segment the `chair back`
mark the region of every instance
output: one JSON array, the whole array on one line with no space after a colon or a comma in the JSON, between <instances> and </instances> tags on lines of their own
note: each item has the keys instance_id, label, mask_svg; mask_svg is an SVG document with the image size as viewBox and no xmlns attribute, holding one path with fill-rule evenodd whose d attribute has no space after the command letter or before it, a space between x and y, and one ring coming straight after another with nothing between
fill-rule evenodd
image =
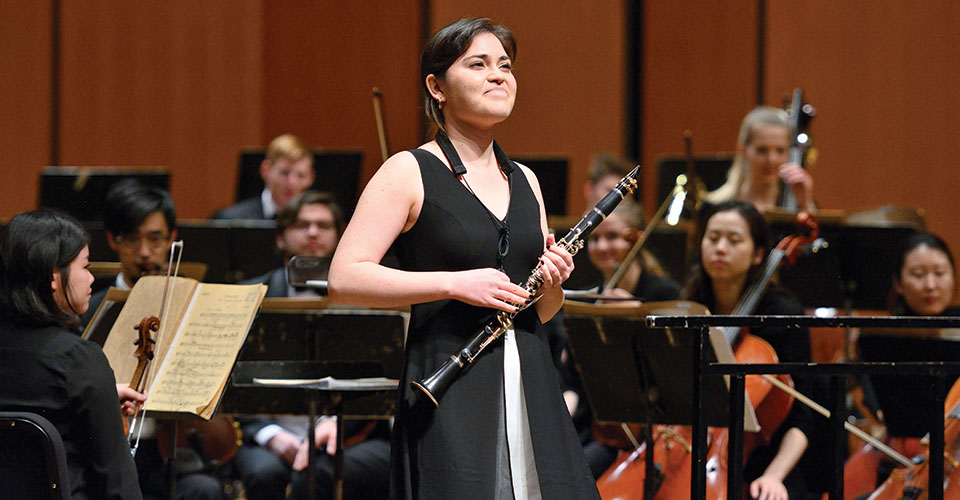
<instances>
[{"instance_id":1,"label":"chair back","mask_svg":"<svg viewBox=\"0 0 960 500\"><path fill-rule=\"evenodd\" d=\"M28 498L62 500L71 498L65 450L60 434L54 425L42 416L28 412L0 412L0 485L2 485L4 498Z\"/></svg>"}]
</instances>

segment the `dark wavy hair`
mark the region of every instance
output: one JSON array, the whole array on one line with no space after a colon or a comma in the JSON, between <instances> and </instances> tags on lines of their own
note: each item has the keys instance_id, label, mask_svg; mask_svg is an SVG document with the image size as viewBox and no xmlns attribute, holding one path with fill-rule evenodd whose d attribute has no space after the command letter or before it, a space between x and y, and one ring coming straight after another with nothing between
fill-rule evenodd
<instances>
[{"instance_id":1,"label":"dark wavy hair","mask_svg":"<svg viewBox=\"0 0 960 500\"><path fill-rule=\"evenodd\" d=\"M894 264L891 275L892 283L900 283L906 256L917 248L924 246L941 251L946 255L951 267L951 271L956 277L956 267L953 255L945 242L939 237L930 233L917 233L901 241L897 246ZM891 313L895 315L906 314L909 310L902 296L896 292L895 287L891 286L888 302Z\"/></svg>"},{"instance_id":2,"label":"dark wavy hair","mask_svg":"<svg viewBox=\"0 0 960 500\"><path fill-rule=\"evenodd\" d=\"M65 214L50 210L40 210L20 213L11 220L0 238L0 315L15 324L35 327L57 325L74 328L80 324L80 318L69 298L69 293L64 293L70 311L65 311L59 307L54 298L51 282L55 270L59 270L63 284L69 283L69 265L89 242L89 235L77 220Z\"/></svg>"},{"instance_id":3,"label":"dark wavy hair","mask_svg":"<svg viewBox=\"0 0 960 500\"><path fill-rule=\"evenodd\" d=\"M438 104L432 97L426 85L426 77L432 74L438 79L443 79L448 68L466 52L475 37L482 33L489 32L498 38L511 61L516 61L517 47L513 33L506 27L494 24L487 18L465 18L454 22L439 30L426 42L421 57L421 72L420 76L423 104L426 115L440 130L445 132L445 124L443 114Z\"/></svg>"},{"instance_id":4,"label":"dark wavy hair","mask_svg":"<svg viewBox=\"0 0 960 500\"><path fill-rule=\"evenodd\" d=\"M125 179L111 186L105 199L103 217L104 227L116 237L136 233L147 217L156 212L162 213L170 232L175 229L176 215L174 204L169 194L164 190L156 187L144 185L133 179Z\"/></svg>"},{"instance_id":5,"label":"dark wavy hair","mask_svg":"<svg viewBox=\"0 0 960 500\"><path fill-rule=\"evenodd\" d=\"M737 212L745 221L749 229L755 248L762 248L765 256L772 247L770 231L765 219L751 203L737 200L732 200L714 205L709 205L703 212L698 225L694 247L693 258L688 280L681 292L681 298L698 302L713 310L715 303L711 279L704 270L702 265L701 244L705 235L706 228L710 218L719 213L726 212ZM748 287L759 278L761 265L752 265L748 272L745 287Z\"/></svg>"}]
</instances>

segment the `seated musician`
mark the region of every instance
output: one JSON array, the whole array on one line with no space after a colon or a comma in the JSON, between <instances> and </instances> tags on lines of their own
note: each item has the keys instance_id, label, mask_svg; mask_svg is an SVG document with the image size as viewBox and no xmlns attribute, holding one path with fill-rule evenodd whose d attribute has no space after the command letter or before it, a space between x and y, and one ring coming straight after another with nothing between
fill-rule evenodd
<instances>
[{"instance_id":1,"label":"seated musician","mask_svg":"<svg viewBox=\"0 0 960 500\"><path fill-rule=\"evenodd\" d=\"M78 337L79 315L87 309L93 277L86 267L89 254L87 233L75 219L50 211L23 212L12 219L0 239L0 380L0 410L33 412L45 417L58 429L65 447L70 491L67 496L76 499L140 499L141 495L133 462L123 433L114 375L100 347ZM24 458L6 455L0 458L0 482L8 487L15 480L7 475L15 470L8 461Z\"/></svg>"},{"instance_id":2,"label":"seated musician","mask_svg":"<svg viewBox=\"0 0 960 500\"><path fill-rule=\"evenodd\" d=\"M306 441L307 423L304 416L248 419L242 424L245 443L232 461L243 482L250 500L286 499L286 489L292 478L291 498L307 498L307 445ZM295 255L327 257L332 255L345 224L343 213L330 194L305 190L277 214L277 246L285 261ZM389 432L385 422L376 423L371 431L367 421L350 420L345 423L347 439L369 433L363 441L344 449L344 499L370 499L387 498L389 491L389 467L390 455ZM316 456L317 498L332 498L333 455L336 451L336 420L323 418L315 429L316 445L324 451ZM267 297L318 296L314 289L295 290L287 282L285 266L247 282L268 284Z\"/></svg>"},{"instance_id":3,"label":"seated musician","mask_svg":"<svg viewBox=\"0 0 960 500\"><path fill-rule=\"evenodd\" d=\"M960 316L960 307L952 304L956 286L955 263L950 250L942 239L930 233L919 233L909 237L898 245L892 271L891 314L898 316ZM890 376L870 376L871 386L886 423L888 437L919 437L928 432L922 416L937 410L922 383L910 378ZM955 361L960 358L960 342L946 339L880 335L861 335L858 340L861 359L865 361ZM882 465L877 480L878 485L889 472L893 463ZM945 382L945 389L949 389L956 380L956 376L949 376ZM914 450L904 449L908 454Z\"/></svg>"},{"instance_id":4,"label":"seated musician","mask_svg":"<svg viewBox=\"0 0 960 500\"><path fill-rule=\"evenodd\" d=\"M588 254L591 262L600 272L603 278L600 293L616 297L628 298L633 297L646 301L659 301L674 300L679 296L680 285L666 276L656 260L649 252L642 250L636 259L629 263L623 277L613 290L603 290L603 286L617 270L624 258L641 234L643 227L642 208L627 198L589 235L587 245Z\"/></svg>"},{"instance_id":5,"label":"seated musician","mask_svg":"<svg viewBox=\"0 0 960 500\"><path fill-rule=\"evenodd\" d=\"M104 202L103 220L109 245L117 254L121 270L111 285L129 291L141 276L163 274L172 243L176 237L176 220L174 204L169 194L160 188L146 186L132 179L118 182L111 187ZM144 495L166 496L169 487L167 477L156 439L154 439L155 420L147 419L136 457L137 469ZM218 479L210 474L198 471L200 465L194 465L189 473L179 477L177 483L177 497L187 499L223 499L223 489ZM91 295L90 307L83 316L83 324L87 323L107 293L107 288Z\"/></svg>"},{"instance_id":6,"label":"seated musician","mask_svg":"<svg viewBox=\"0 0 960 500\"><path fill-rule=\"evenodd\" d=\"M248 198L218 211L213 215L213 219L274 219L280 209L287 205L293 198L313 185L315 175L312 151L297 137L290 134L284 134L272 140L266 151L266 156L260 167L260 174L266 186L259 196Z\"/></svg>"},{"instance_id":7,"label":"seated musician","mask_svg":"<svg viewBox=\"0 0 960 500\"><path fill-rule=\"evenodd\" d=\"M177 234L175 208L170 195L163 189L143 185L132 179L121 181L111 186L104 202L103 221L109 247L117 253L121 271L110 285L123 290L130 290L141 276L162 274L163 268L167 261L171 245ZM107 287L92 295L89 308L82 318L84 325L88 322L107 293Z\"/></svg>"},{"instance_id":8,"label":"seated musician","mask_svg":"<svg viewBox=\"0 0 960 500\"><path fill-rule=\"evenodd\" d=\"M698 229L699 253L681 296L705 305L715 314L730 314L741 300L745 290L758 279L761 264L771 247L769 230L763 218L753 205L744 201L728 201L712 207L703 216L704 225ZM755 449L749 457L745 470L750 495L755 498L779 500L806 498L810 476L801 472L800 460L811 443L819 444L826 420L820 421L804 406L795 402L786 418L770 441ZM807 329L785 329L766 327L749 332L769 343L779 360L785 362L806 362L810 360L810 339ZM778 287L771 285L765 292L754 314L803 315L803 309L800 302ZM822 402L822 389L818 381L805 377L794 377L795 389ZM755 407L761 402L752 401Z\"/></svg>"},{"instance_id":9,"label":"seated musician","mask_svg":"<svg viewBox=\"0 0 960 500\"><path fill-rule=\"evenodd\" d=\"M728 173L727 181L719 188L706 194L704 200L712 204L730 200L742 200L750 202L762 212L778 208L778 200L781 194L781 178L792 190L799 210L816 210L813 195L813 180L809 173L800 165L788 163L790 146L788 116L785 110L765 106L755 108L745 116L740 129L735 157Z\"/></svg>"},{"instance_id":10,"label":"seated musician","mask_svg":"<svg viewBox=\"0 0 960 500\"><path fill-rule=\"evenodd\" d=\"M588 178L583 187L583 192L586 205L584 210L589 210L616 186L619 181L636 166L632 163L607 153L598 153L592 160L588 173Z\"/></svg>"}]
</instances>

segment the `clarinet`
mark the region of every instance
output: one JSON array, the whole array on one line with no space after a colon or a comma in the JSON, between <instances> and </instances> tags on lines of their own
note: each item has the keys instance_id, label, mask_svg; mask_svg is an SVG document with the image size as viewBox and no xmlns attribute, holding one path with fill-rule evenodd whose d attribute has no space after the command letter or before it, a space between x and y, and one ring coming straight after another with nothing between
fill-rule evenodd
<instances>
[{"instance_id":1,"label":"clarinet","mask_svg":"<svg viewBox=\"0 0 960 500\"><path fill-rule=\"evenodd\" d=\"M421 398L425 398L433 404L434 408L439 407L439 401L450 385L491 343L498 339L510 329L517 314L539 300L538 292L543 284L542 270L538 264L522 286L530 293L530 298L514 312L501 311L493 318L458 352L450 356L432 375L420 381L411 381L410 385L415 389L414 393ZM592 210L588 211L576 225L556 244L574 256L583 246L585 237L617 207L627 194L633 193L636 188L640 169L638 165L618 183L614 189L600 200Z\"/></svg>"}]
</instances>

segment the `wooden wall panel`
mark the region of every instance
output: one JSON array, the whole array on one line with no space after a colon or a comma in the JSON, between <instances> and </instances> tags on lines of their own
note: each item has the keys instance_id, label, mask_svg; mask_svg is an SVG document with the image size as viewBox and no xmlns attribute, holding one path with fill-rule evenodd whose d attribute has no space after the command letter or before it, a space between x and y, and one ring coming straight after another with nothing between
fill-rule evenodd
<instances>
[{"instance_id":1,"label":"wooden wall panel","mask_svg":"<svg viewBox=\"0 0 960 500\"><path fill-rule=\"evenodd\" d=\"M945 237L955 254L960 250L960 227L955 223L960 183L956 162L960 155L960 102L956 83L960 77L960 60L955 56L960 37L955 25L960 16L960 4L946 0L910 4L891 0L876 2L835 2L820 0L809 2L770 2L767 93L773 97L801 85L818 112L810 128L820 156L811 169L816 181L816 197L822 206L853 211L894 204L924 209L929 229Z\"/></svg>"},{"instance_id":2,"label":"wooden wall panel","mask_svg":"<svg viewBox=\"0 0 960 500\"><path fill-rule=\"evenodd\" d=\"M171 190L181 218L204 218L217 207L232 203L238 149L259 139L262 125L261 108L262 11L260 2L249 0L238 2L64 2L62 22L62 78L61 165L165 165L171 171Z\"/></svg>"},{"instance_id":3,"label":"wooden wall panel","mask_svg":"<svg viewBox=\"0 0 960 500\"><path fill-rule=\"evenodd\" d=\"M383 94L383 108L391 153L416 147L423 142L420 130L419 81L419 56L421 47L420 0L405 0L396 2L376 2L363 8L351 3L298 1L265 3L265 19L262 111L264 116L264 127L259 137L260 145L265 145L275 136L287 132L299 135L311 146L332 149L361 149L364 154L363 179L369 179L382 162L372 102L372 87L378 87Z\"/></svg>"},{"instance_id":4,"label":"wooden wall panel","mask_svg":"<svg viewBox=\"0 0 960 500\"><path fill-rule=\"evenodd\" d=\"M460 0L431 0L431 33L461 17L488 17L514 31L518 44L518 54L515 69L518 82L518 97L512 116L497 128L496 138L507 152L515 156L536 155L564 156L570 159L567 205L569 214L581 214L584 203L582 190L591 156L600 151L623 152L625 55L625 7L623 1L583 2L538 0L525 2L494 0L465 2Z\"/></svg>"},{"instance_id":5,"label":"wooden wall panel","mask_svg":"<svg viewBox=\"0 0 960 500\"><path fill-rule=\"evenodd\" d=\"M692 143L695 155L734 151L740 121L756 103L755 86L757 41L756 36L757 10L755 2L734 2L708 3L682 0L674 2L644 2L643 51L643 112L641 129L644 171L644 205L647 213L655 212L656 160L662 155L684 154L683 131L689 129L693 135Z\"/></svg>"},{"instance_id":6,"label":"wooden wall panel","mask_svg":"<svg viewBox=\"0 0 960 500\"><path fill-rule=\"evenodd\" d=\"M0 33L0 125L0 218L7 219L21 211L35 207L38 197L38 180L41 167L50 161L51 10L49 1L31 2L0 2L0 19L4 20Z\"/></svg>"}]
</instances>

